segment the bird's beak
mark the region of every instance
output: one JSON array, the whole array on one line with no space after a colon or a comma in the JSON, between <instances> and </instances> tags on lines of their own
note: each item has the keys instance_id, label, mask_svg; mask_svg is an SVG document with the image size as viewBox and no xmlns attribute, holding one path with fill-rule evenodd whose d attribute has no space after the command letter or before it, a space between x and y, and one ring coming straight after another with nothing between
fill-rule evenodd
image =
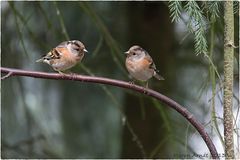
<instances>
[{"instance_id":1,"label":"bird's beak","mask_svg":"<svg viewBox=\"0 0 240 160\"><path fill-rule=\"evenodd\" d=\"M86 53L88 53L88 51L86 49L82 50Z\"/></svg>"},{"instance_id":2,"label":"bird's beak","mask_svg":"<svg viewBox=\"0 0 240 160\"><path fill-rule=\"evenodd\" d=\"M123 53L128 54L131 52L127 51Z\"/></svg>"}]
</instances>

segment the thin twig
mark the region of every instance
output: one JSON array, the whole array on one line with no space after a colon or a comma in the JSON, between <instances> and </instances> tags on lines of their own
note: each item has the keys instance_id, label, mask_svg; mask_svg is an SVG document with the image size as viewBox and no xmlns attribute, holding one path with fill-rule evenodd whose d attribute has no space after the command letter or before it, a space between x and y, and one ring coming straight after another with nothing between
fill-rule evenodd
<instances>
[{"instance_id":1,"label":"thin twig","mask_svg":"<svg viewBox=\"0 0 240 160\"><path fill-rule=\"evenodd\" d=\"M5 76L1 77L1 80L3 80L12 76L13 74L13 72L8 72Z\"/></svg>"},{"instance_id":2,"label":"thin twig","mask_svg":"<svg viewBox=\"0 0 240 160\"><path fill-rule=\"evenodd\" d=\"M158 92L151 89L140 86L123 81L100 77L94 77L82 75L75 74L75 75L70 74L68 75L63 75L55 73L50 73L31 71L16 69L10 68L0 67L1 73L7 73L12 72L13 77L14 76L24 76L38 78L48 79L65 80L71 80L76 81L93 83L104 84L115 86L122 88L124 88L138 92L159 100L160 101L164 103L169 107L170 107L175 110L183 116L187 120L192 124L199 133L205 142L210 151L212 158L217 159L219 159L217 151L210 137L205 130L204 126L184 107L179 104L173 100L163 95Z\"/></svg>"},{"instance_id":3,"label":"thin twig","mask_svg":"<svg viewBox=\"0 0 240 160\"><path fill-rule=\"evenodd\" d=\"M148 157L146 157L146 152L144 148L142 143L137 135L134 131L132 127L129 122L126 122L126 124L130 132L133 137L132 136L133 139L131 140L135 141L141 152L144 159Z\"/></svg>"}]
</instances>

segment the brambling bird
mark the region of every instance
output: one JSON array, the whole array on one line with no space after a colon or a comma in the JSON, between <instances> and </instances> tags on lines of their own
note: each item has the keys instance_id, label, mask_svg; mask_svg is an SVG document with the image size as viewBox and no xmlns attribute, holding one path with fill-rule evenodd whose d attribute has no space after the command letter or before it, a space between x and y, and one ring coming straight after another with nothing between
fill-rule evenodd
<instances>
[{"instance_id":1,"label":"brambling bird","mask_svg":"<svg viewBox=\"0 0 240 160\"><path fill-rule=\"evenodd\" d=\"M164 80L164 78L157 73L158 71L151 57L148 53L148 52L141 48L140 46L134 45L126 52L124 53L127 55L125 64L128 71L132 77L138 80L143 81L147 81L151 78L154 77L159 80ZM147 84L148 86L148 83Z\"/></svg>"},{"instance_id":2,"label":"brambling bird","mask_svg":"<svg viewBox=\"0 0 240 160\"><path fill-rule=\"evenodd\" d=\"M63 74L63 72L61 72L71 68L81 61L84 56L85 52L88 52L82 42L81 42L77 40L72 40L70 41L66 41L61 43L56 47L54 48L44 56L36 61L37 62L41 62L49 64L54 70L59 72L59 73Z\"/></svg>"}]
</instances>

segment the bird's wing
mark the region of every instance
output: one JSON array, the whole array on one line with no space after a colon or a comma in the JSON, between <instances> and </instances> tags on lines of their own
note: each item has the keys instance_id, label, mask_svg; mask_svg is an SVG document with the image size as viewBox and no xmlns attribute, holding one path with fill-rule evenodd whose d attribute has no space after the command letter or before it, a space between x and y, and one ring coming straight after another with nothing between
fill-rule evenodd
<instances>
[{"instance_id":1,"label":"bird's wing","mask_svg":"<svg viewBox=\"0 0 240 160\"><path fill-rule=\"evenodd\" d=\"M61 55L57 49L58 48L55 48L53 49L49 52L48 52L44 58L47 59L60 59Z\"/></svg>"},{"instance_id":2,"label":"bird's wing","mask_svg":"<svg viewBox=\"0 0 240 160\"><path fill-rule=\"evenodd\" d=\"M154 69L156 71L157 71L156 66L153 61L150 55L146 52L146 57L145 58L149 63L149 68Z\"/></svg>"},{"instance_id":3,"label":"bird's wing","mask_svg":"<svg viewBox=\"0 0 240 160\"><path fill-rule=\"evenodd\" d=\"M158 72L160 71L156 69L156 66L153 61L150 55L146 52L146 58L149 62L150 63L149 68L153 69L155 71L153 76L157 79L160 80L164 80L164 78L160 75L156 72Z\"/></svg>"}]
</instances>

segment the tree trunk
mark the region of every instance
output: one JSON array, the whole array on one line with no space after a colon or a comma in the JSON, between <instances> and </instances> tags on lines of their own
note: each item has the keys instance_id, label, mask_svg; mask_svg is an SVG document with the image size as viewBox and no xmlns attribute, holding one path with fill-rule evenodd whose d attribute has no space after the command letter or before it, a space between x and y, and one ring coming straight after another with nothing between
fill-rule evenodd
<instances>
[{"instance_id":1,"label":"tree trunk","mask_svg":"<svg viewBox=\"0 0 240 160\"><path fill-rule=\"evenodd\" d=\"M234 23L233 6L233 2L231 1L228 1L224 2L224 21L225 25L224 34L224 111L223 115L224 119L224 129L225 149L225 153L226 159L234 159L234 149L233 128L233 115L232 110L233 100L232 102L233 96L233 69L234 49Z\"/></svg>"}]
</instances>

